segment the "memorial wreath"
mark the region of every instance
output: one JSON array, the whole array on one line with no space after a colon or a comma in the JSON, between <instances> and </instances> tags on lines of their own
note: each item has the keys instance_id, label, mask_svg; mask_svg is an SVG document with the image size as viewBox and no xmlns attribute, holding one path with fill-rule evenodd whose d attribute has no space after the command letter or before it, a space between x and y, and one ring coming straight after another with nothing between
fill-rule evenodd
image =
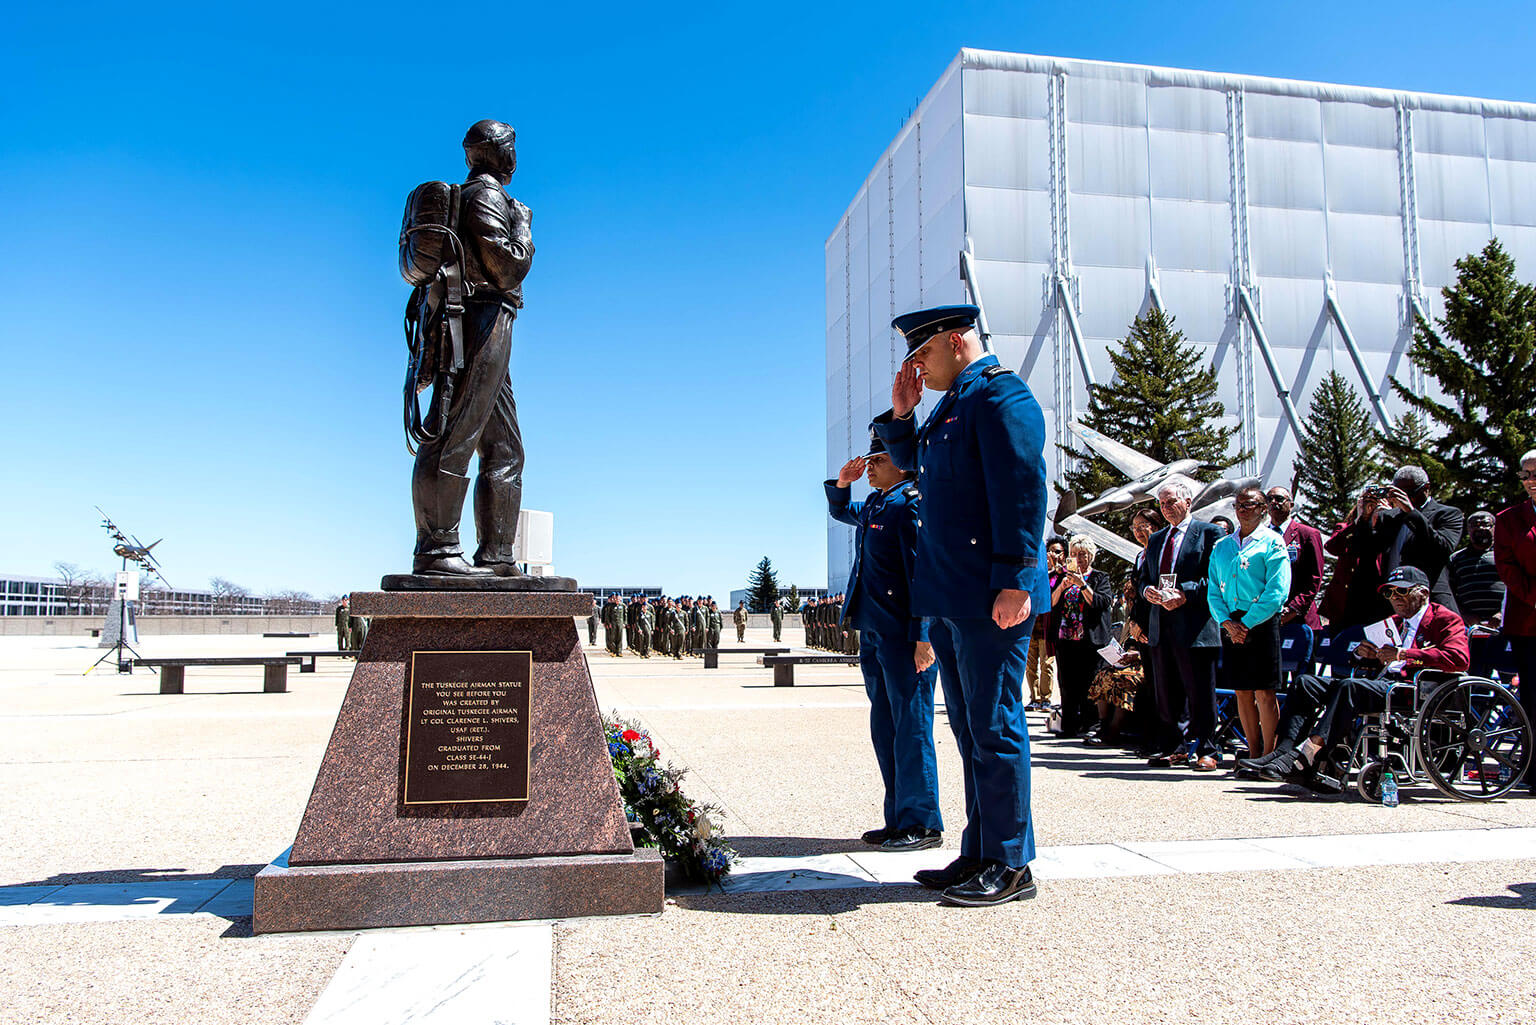
<instances>
[{"instance_id":1,"label":"memorial wreath","mask_svg":"<svg viewBox=\"0 0 1536 1025\"><path fill-rule=\"evenodd\" d=\"M715 884L730 870L736 856L712 816L720 810L716 806L695 804L682 793L680 783L686 771L661 762L659 753L648 733L637 724L612 715L605 720L606 739L614 773L625 804L625 816L638 834L637 845L657 847L666 861L677 866L687 880Z\"/></svg>"}]
</instances>

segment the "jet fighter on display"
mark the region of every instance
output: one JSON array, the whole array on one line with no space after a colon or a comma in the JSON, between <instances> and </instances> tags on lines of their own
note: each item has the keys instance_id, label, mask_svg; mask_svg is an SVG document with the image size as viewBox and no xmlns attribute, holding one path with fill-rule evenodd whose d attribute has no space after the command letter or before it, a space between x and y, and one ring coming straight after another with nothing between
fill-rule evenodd
<instances>
[{"instance_id":1,"label":"jet fighter on display","mask_svg":"<svg viewBox=\"0 0 1536 1025\"><path fill-rule=\"evenodd\" d=\"M1053 520L1058 533L1082 534L1094 540L1098 547L1133 563L1141 549L1136 543L1087 518L1092 515L1124 509L1140 503L1155 501L1158 492L1165 484L1184 483L1193 495L1191 516L1208 521L1220 516L1236 523L1233 497L1243 481L1221 478L1204 484L1188 475L1204 466L1198 459L1184 459L1163 463L1112 440L1078 422L1068 425L1085 444L1131 479L1127 484L1108 489L1079 509L1075 495L1069 492L1059 500Z\"/></svg>"},{"instance_id":2,"label":"jet fighter on display","mask_svg":"<svg viewBox=\"0 0 1536 1025\"><path fill-rule=\"evenodd\" d=\"M1193 505L1196 509L1235 493L1235 482L1223 479L1203 485L1188 475L1204 467L1200 460L1184 459L1163 463L1106 437L1099 432L1074 421L1068 426L1085 444L1132 480L1124 485L1107 490L1076 512L1089 517L1100 513L1120 510L1145 501L1155 501L1158 490L1165 484L1178 481L1187 485L1195 496Z\"/></svg>"},{"instance_id":3,"label":"jet fighter on display","mask_svg":"<svg viewBox=\"0 0 1536 1025\"><path fill-rule=\"evenodd\" d=\"M169 582L164 578L158 563L151 550L165 539L160 539L148 545L143 545L136 536L129 535L120 529L100 507L96 507L103 517L102 525L116 543L113 548L114 554L126 561L140 565L146 571L155 575L169 588Z\"/></svg>"}]
</instances>

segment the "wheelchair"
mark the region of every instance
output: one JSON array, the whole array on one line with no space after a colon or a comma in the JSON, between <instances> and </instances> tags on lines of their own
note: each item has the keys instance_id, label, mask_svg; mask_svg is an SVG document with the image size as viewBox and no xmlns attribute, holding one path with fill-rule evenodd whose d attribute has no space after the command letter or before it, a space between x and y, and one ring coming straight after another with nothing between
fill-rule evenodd
<instances>
[{"instance_id":1,"label":"wheelchair","mask_svg":"<svg viewBox=\"0 0 1536 1025\"><path fill-rule=\"evenodd\" d=\"M1352 772L1357 792L1368 801L1381 803L1383 774L1390 769L1401 786L1428 783L1447 797L1467 801L1490 801L1511 791L1531 769L1533 757L1533 728L1517 697L1504 684L1484 677L1423 670L1388 691L1384 712L1361 715L1353 744L1335 749L1334 764L1341 767L1340 789L1344 789Z\"/></svg>"}]
</instances>

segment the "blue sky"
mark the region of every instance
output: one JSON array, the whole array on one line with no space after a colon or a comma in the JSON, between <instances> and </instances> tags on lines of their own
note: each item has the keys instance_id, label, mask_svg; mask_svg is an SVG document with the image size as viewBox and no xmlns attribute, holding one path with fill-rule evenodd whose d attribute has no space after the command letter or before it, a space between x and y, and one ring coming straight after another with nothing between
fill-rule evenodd
<instances>
[{"instance_id":1,"label":"blue sky","mask_svg":"<svg viewBox=\"0 0 1536 1025\"><path fill-rule=\"evenodd\" d=\"M3 197L0 353L9 383L0 474L0 573L50 574L54 561L115 568L93 505L159 547L171 583L198 588L218 574L257 591L366 589L408 564L413 532L400 415L405 287L394 266L403 198L421 180L462 176L462 131L481 116L505 119L518 129L520 166L510 191L532 208L537 255L514 336L513 376L528 453L525 504L556 514L556 568L588 584L645 584L724 597L766 553L785 579L818 585L825 579L823 242L904 116L963 46L1525 100L1536 99L1526 4L1051 5L1020 3L938 4L566 5L265 5L253 10L25 4L0 39L8 82L0 101L0 192ZM454 33L449 19L472 9L474 28Z\"/></svg>"}]
</instances>

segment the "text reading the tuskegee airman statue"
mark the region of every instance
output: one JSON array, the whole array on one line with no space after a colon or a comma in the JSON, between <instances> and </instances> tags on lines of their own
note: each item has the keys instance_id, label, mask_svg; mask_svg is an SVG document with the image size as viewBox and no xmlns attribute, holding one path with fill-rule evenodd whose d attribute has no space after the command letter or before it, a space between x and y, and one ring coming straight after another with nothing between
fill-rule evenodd
<instances>
[{"instance_id":1,"label":"text reading the tuskegee airman statue","mask_svg":"<svg viewBox=\"0 0 1536 1025\"><path fill-rule=\"evenodd\" d=\"M407 687L406 732L403 765L403 803L410 805L522 801L528 799L531 656L529 652L414 652Z\"/></svg>"}]
</instances>

